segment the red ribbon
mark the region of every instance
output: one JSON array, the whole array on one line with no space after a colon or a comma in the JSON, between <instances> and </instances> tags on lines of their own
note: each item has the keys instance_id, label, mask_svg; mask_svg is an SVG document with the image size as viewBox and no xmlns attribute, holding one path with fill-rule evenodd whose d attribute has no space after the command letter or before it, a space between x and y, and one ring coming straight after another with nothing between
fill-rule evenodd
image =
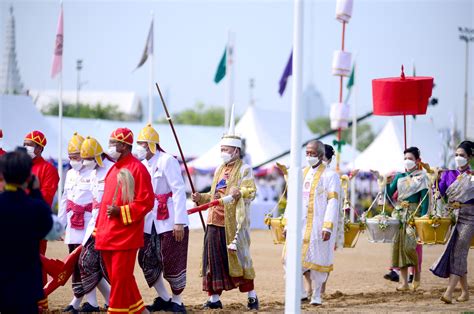
<instances>
[{"instance_id":1,"label":"red ribbon","mask_svg":"<svg viewBox=\"0 0 474 314\"><path fill-rule=\"evenodd\" d=\"M66 212L73 211L73 214L71 218L71 227L74 229L79 230L83 230L84 228L84 213L87 212L91 212L93 207L91 203L83 205L79 205L75 203L70 200L67 200L67 207Z\"/></svg>"},{"instance_id":2,"label":"red ribbon","mask_svg":"<svg viewBox=\"0 0 474 314\"><path fill-rule=\"evenodd\" d=\"M170 193L162 194L155 194L155 198L158 200L157 213L157 219L160 220L165 220L169 218L169 212L167 204L168 199L173 195L172 192L168 192Z\"/></svg>"}]
</instances>

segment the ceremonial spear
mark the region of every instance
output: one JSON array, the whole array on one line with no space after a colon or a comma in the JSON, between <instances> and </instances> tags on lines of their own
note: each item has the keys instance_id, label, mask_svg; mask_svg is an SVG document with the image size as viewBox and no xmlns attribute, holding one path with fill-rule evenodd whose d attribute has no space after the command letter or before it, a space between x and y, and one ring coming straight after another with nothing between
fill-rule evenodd
<instances>
[{"instance_id":1,"label":"ceremonial spear","mask_svg":"<svg viewBox=\"0 0 474 314\"><path fill-rule=\"evenodd\" d=\"M194 186L184 155L176 132L174 126L172 119L169 113L162 94L159 86L158 83L155 83L156 86L164 108L166 116L171 128L181 156L185 169L189 182L191 187L192 193L195 193L195 189ZM199 210L199 214L202 225L204 231L206 231L206 226L201 212Z\"/></svg>"}]
</instances>

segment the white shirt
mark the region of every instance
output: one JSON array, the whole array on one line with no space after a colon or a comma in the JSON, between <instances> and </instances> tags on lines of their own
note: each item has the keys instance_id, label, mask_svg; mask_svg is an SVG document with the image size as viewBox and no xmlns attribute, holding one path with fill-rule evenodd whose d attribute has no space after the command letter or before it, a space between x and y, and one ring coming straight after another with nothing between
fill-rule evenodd
<instances>
[{"instance_id":1,"label":"white shirt","mask_svg":"<svg viewBox=\"0 0 474 314\"><path fill-rule=\"evenodd\" d=\"M71 218L73 214L72 210L67 213L67 206L68 200L78 205L83 206L92 203L93 197L91 187L92 174L93 170L82 169L78 171L70 168L66 175L64 190L60 205L59 206L58 217L61 223L66 226L65 238L64 242L67 244L81 244L85 235L86 229L92 216L91 212L84 211L84 228L80 230L72 228L71 223Z\"/></svg>"},{"instance_id":2,"label":"white shirt","mask_svg":"<svg viewBox=\"0 0 474 314\"><path fill-rule=\"evenodd\" d=\"M105 178L108 172L114 163L107 159L103 159L103 167L96 166L98 167L92 171L91 190L93 197L96 201L98 203L99 207L93 208L92 212L92 216L87 226L84 238L82 244L85 245L90 237L94 231L98 214L101 200L104 192L104 188Z\"/></svg>"},{"instance_id":3,"label":"white shirt","mask_svg":"<svg viewBox=\"0 0 474 314\"><path fill-rule=\"evenodd\" d=\"M185 186L178 160L168 153L158 151L150 160L143 160L142 162L149 172L152 180L152 184L155 194L166 194L172 191L172 197L168 198L167 204L169 215L168 219L164 220L157 220L157 208L158 202L155 197L155 203L152 211L146 215L145 220L144 233L151 234L153 224L155 227L155 231L159 234L173 230L175 224L179 224L188 225L189 223L186 207L186 199Z\"/></svg>"}]
</instances>

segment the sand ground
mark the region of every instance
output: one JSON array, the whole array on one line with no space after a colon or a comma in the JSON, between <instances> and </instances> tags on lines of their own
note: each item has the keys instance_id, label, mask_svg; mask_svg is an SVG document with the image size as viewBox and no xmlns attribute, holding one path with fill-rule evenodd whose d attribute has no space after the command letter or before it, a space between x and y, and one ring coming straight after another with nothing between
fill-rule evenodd
<instances>
[{"instance_id":1,"label":"sand ground","mask_svg":"<svg viewBox=\"0 0 474 314\"><path fill-rule=\"evenodd\" d=\"M451 306L440 302L439 299L448 281L432 275L428 269L443 251L443 245L424 246L422 281L419 291L402 293L394 291L397 284L383 279L383 275L387 272L390 254L390 244L375 244L369 243L364 233L360 238L355 248L336 252L334 269L329 279L323 305L318 307L311 306L307 302L302 304L303 311L308 312L431 312L474 312L474 258L472 249L469 258L469 279L471 298L468 302L460 303L455 301ZM271 239L270 231L258 230L252 232L252 243L251 250L256 273L255 286L263 312L282 312L284 308L285 283L281 259L282 245L274 245ZM183 294L183 299L189 312L199 312L200 305L206 301L207 295L201 289L201 279L199 275L199 268L203 237L203 231L193 230L190 234L190 240L188 261L187 286ZM225 311L214 311L222 313L246 311L246 296L235 290L223 294L221 298ZM51 312L58 312L68 304L72 297L71 284L69 283L54 292L49 298ZM156 295L154 289L148 288L137 262L135 272L139 288L146 304L150 304ZM67 253L67 246L61 242L49 242L47 257L64 258ZM103 300L99 293L99 302L103 304ZM455 297L460 294L457 290Z\"/></svg>"}]
</instances>

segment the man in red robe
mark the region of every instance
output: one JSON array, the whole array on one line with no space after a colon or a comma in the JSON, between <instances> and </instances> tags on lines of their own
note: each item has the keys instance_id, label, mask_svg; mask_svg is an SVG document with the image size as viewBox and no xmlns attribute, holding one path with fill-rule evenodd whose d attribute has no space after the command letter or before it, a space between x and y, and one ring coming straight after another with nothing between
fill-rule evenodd
<instances>
[{"instance_id":1,"label":"man in red robe","mask_svg":"<svg viewBox=\"0 0 474 314\"><path fill-rule=\"evenodd\" d=\"M6 153L3 149L3 132L1 128L0 131L0 156L5 154Z\"/></svg>"},{"instance_id":2,"label":"man in red robe","mask_svg":"<svg viewBox=\"0 0 474 314\"><path fill-rule=\"evenodd\" d=\"M45 202L51 207L52 207L54 196L57 190L59 181L59 175L57 169L50 163L43 159L42 154L47 142L45 135L41 132L36 130L27 134L24 139L24 147L26 148L28 155L33 159L32 173L37 177L39 181L41 194ZM40 254L45 255L47 247L47 240L40 240ZM48 301L46 297L37 304L43 309L48 309ZM47 276L45 271L43 269L43 284L47 284Z\"/></svg>"},{"instance_id":3,"label":"man in red robe","mask_svg":"<svg viewBox=\"0 0 474 314\"><path fill-rule=\"evenodd\" d=\"M146 309L136 283L133 273L138 249L144 245L143 231L144 227L144 216L153 209L154 203L154 193L149 173L143 164L131 154L133 141L133 134L128 128L119 128L112 133L109 140L108 155L117 161L109 171L105 179L105 187L96 225L96 249L101 251L105 266L110 280L111 290L108 313L140 313Z\"/></svg>"}]
</instances>

